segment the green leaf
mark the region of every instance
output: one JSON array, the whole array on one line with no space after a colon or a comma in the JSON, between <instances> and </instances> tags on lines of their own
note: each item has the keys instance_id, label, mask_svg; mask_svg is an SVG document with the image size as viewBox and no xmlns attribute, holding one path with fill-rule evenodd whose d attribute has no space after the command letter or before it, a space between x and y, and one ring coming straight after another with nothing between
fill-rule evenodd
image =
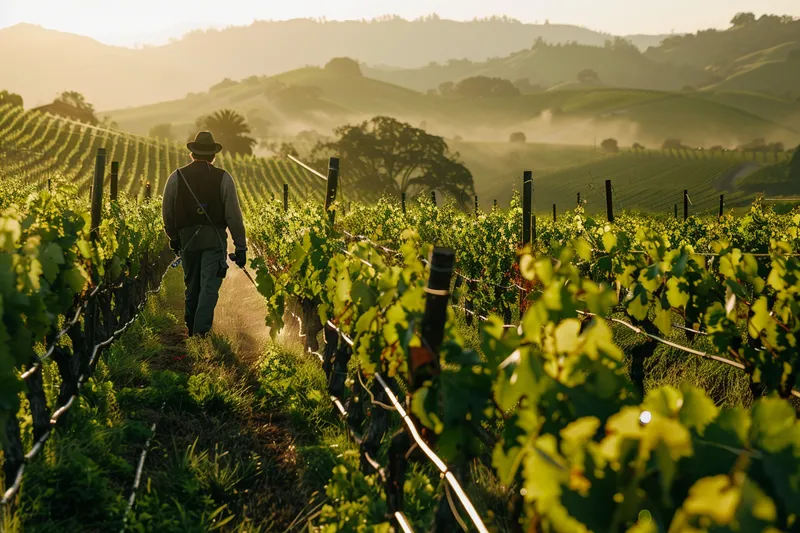
<instances>
[{"instance_id":1,"label":"green leaf","mask_svg":"<svg viewBox=\"0 0 800 533\"><path fill-rule=\"evenodd\" d=\"M681 392L683 397L679 417L682 424L689 428L695 429L701 436L705 429L719 414L719 410L714 403L703 390L687 384L681 386Z\"/></svg>"},{"instance_id":2,"label":"green leaf","mask_svg":"<svg viewBox=\"0 0 800 533\"><path fill-rule=\"evenodd\" d=\"M557 326L554 334L555 336L556 347L558 353L571 353L575 351L579 344L580 340L580 334L581 322L576 319L568 319L563 321Z\"/></svg>"}]
</instances>

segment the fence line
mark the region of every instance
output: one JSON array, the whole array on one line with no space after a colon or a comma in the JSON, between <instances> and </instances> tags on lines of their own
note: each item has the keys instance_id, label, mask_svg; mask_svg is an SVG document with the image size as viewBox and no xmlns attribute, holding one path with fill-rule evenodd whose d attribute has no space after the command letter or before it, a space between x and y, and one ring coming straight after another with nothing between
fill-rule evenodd
<instances>
[{"instance_id":1,"label":"fence line","mask_svg":"<svg viewBox=\"0 0 800 533\"><path fill-rule=\"evenodd\" d=\"M378 372L373 375L377 380L408 429L410 435L416 444L437 468L456 493L459 500L466 510L478 530L482 533L488 533L488 530L458 481L444 462L435 453L422 438L413 422L395 395ZM351 348L355 346L355 341L335 325L332 321L328 320L325 324L334 330Z\"/></svg>"},{"instance_id":2,"label":"fence line","mask_svg":"<svg viewBox=\"0 0 800 533\"><path fill-rule=\"evenodd\" d=\"M11 500L20 489L26 467L40 452L51 435L60 417L73 406L89 373L84 373L77 380L77 391L60 407L53 412L50 417L50 427L34 444L25 456L23 461L15 474L13 483L5 492L0 502L0 506L8 505ZM146 304L148 296L160 291L169 268L167 268L161 278L158 288L154 290L146 292L142 302L133 317L121 328L113 332L109 338L99 343L94 345L88 367L91 369L99 354L100 349L110 344L119 336L127 330L140 315L142 310ZM98 286L93 292L97 292Z\"/></svg>"}]
</instances>

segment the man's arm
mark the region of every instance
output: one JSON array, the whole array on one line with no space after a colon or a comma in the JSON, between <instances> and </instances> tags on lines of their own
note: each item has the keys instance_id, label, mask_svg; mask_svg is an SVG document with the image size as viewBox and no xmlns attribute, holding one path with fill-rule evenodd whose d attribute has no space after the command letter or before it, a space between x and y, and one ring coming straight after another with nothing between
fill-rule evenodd
<instances>
[{"instance_id":1,"label":"man's arm","mask_svg":"<svg viewBox=\"0 0 800 533\"><path fill-rule=\"evenodd\" d=\"M226 172L223 177L222 182L222 196L226 222L233 240L233 242L237 251L243 251L247 249L245 228L236 188L232 176Z\"/></svg>"},{"instance_id":2,"label":"man's arm","mask_svg":"<svg viewBox=\"0 0 800 533\"><path fill-rule=\"evenodd\" d=\"M177 172L173 172L167 180L163 195L162 211L162 215L165 232L170 240L174 241L180 238L179 232L175 226L175 203L177 195L177 190L178 186L177 179Z\"/></svg>"}]
</instances>

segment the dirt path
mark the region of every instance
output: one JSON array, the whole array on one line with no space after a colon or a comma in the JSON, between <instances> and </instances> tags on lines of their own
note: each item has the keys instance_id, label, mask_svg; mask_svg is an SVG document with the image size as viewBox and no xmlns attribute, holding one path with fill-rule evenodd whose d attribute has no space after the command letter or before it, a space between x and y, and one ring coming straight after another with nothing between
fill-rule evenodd
<instances>
[{"instance_id":1,"label":"dirt path","mask_svg":"<svg viewBox=\"0 0 800 533\"><path fill-rule=\"evenodd\" d=\"M199 482L204 495L214 497L214 505L226 504L245 532L252 529L242 521L248 519L264 527L260 531L283 531L304 514L304 509L324 487L330 473L325 445L310 431L298 422L298 416L287 403L288 397L259 370L259 362L269 350L269 328L265 325L266 302L242 270L232 262L221 289L211 336L206 339L187 339L181 319L155 332L160 341L159 354L149 362L153 368L182 374L190 382L185 386L194 391L194 401L170 402L158 418L159 431L153 444L166 453L154 453L147 467L147 475L153 477L156 490L166 493L171 482L164 473L191 449L195 457L225 455L224 465L230 478L222 491L213 481L207 494L205 481ZM164 305L159 309L180 317L184 306L182 274L179 269L172 276L168 289L159 296ZM294 371L296 366L289 359L277 369L276 380ZM215 384L211 389L191 384L193 380ZM308 457L324 457L324 466L309 462Z\"/></svg>"},{"instance_id":2,"label":"dirt path","mask_svg":"<svg viewBox=\"0 0 800 533\"><path fill-rule=\"evenodd\" d=\"M264 299L250 280L240 268L231 262L229 270L220 292L220 298L216 309L213 327L213 331L227 337L233 345L233 349L241 361L248 364L253 364L263 352L266 343L269 339L269 330L265 324L265 318L267 314L266 303ZM251 275L255 280L255 272L249 270ZM232 246L228 253L234 252Z\"/></svg>"}]
</instances>

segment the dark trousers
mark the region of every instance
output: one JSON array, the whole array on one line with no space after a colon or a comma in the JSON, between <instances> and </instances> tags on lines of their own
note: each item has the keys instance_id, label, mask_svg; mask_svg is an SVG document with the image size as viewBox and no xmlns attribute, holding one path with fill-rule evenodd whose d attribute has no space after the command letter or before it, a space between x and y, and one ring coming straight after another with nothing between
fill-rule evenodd
<instances>
[{"instance_id":1,"label":"dark trousers","mask_svg":"<svg viewBox=\"0 0 800 533\"><path fill-rule=\"evenodd\" d=\"M219 276L220 265L225 259L225 253L221 248L191 251L183 251L182 260L186 288L185 295L185 320L190 335L208 333L212 327L215 307L217 303L222 280Z\"/></svg>"}]
</instances>

